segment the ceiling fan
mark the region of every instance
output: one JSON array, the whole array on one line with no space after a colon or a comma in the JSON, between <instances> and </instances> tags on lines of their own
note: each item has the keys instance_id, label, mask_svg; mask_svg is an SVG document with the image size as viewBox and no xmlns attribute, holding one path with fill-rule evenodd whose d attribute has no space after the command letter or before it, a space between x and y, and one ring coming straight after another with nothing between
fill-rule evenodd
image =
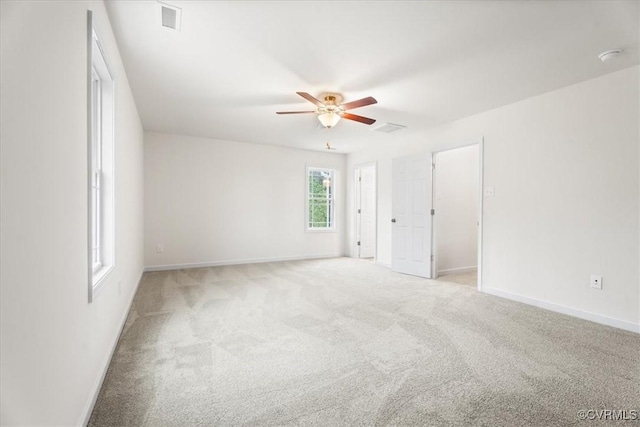
<instances>
[{"instance_id":1,"label":"ceiling fan","mask_svg":"<svg viewBox=\"0 0 640 427\"><path fill-rule=\"evenodd\" d=\"M373 124L377 120L345 112L349 110L377 103L377 100L372 97L368 97L346 103L342 103L343 99L342 95L335 93L324 93L319 96L324 100L321 101L307 93L303 92L295 92L299 95L317 106L317 110L307 111L300 111L278 112L276 114L302 114L313 113L317 115L318 119L323 126L327 128L331 128L337 124L341 118L355 121L369 125Z\"/></svg>"}]
</instances>

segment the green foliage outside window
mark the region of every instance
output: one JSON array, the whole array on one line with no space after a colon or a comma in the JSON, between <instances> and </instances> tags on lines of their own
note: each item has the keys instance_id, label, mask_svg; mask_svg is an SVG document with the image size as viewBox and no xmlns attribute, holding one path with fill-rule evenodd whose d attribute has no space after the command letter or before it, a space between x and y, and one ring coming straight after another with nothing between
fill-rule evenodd
<instances>
[{"instance_id":1,"label":"green foliage outside window","mask_svg":"<svg viewBox=\"0 0 640 427\"><path fill-rule=\"evenodd\" d=\"M308 210L308 227L318 229L329 228L333 228L333 171L329 170L313 169L309 169L308 176Z\"/></svg>"}]
</instances>

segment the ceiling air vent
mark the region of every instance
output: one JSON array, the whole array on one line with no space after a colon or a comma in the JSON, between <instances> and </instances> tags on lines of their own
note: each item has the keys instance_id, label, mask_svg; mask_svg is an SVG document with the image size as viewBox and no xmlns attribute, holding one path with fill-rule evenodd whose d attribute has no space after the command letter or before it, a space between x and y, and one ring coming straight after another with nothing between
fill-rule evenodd
<instances>
[{"instance_id":1,"label":"ceiling air vent","mask_svg":"<svg viewBox=\"0 0 640 427\"><path fill-rule=\"evenodd\" d=\"M181 16L182 12L180 8L164 3L158 2L160 6L161 12L161 24L163 27L178 31L180 31L181 23Z\"/></svg>"},{"instance_id":2,"label":"ceiling air vent","mask_svg":"<svg viewBox=\"0 0 640 427\"><path fill-rule=\"evenodd\" d=\"M406 126L390 123L386 123L374 129L376 131L386 133L392 133L406 128Z\"/></svg>"}]
</instances>

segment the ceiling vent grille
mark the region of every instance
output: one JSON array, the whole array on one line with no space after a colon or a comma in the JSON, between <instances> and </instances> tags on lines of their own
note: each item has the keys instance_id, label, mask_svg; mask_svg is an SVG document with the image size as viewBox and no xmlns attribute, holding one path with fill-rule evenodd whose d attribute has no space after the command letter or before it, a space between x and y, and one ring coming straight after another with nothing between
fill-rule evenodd
<instances>
[{"instance_id":1,"label":"ceiling vent grille","mask_svg":"<svg viewBox=\"0 0 640 427\"><path fill-rule=\"evenodd\" d=\"M386 123L374 129L376 131L386 133L391 133L405 129L406 129L406 126L392 123Z\"/></svg>"},{"instance_id":2,"label":"ceiling vent grille","mask_svg":"<svg viewBox=\"0 0 640 427\"><path fill-rule=\"evenodd\" d=\"M164 3L158 2L160 6L161 12L161 23L162 27L168 28L173 30L180 31L181 27L181 17L182 11L180 8Z\"/></svg>"}]
</instances>

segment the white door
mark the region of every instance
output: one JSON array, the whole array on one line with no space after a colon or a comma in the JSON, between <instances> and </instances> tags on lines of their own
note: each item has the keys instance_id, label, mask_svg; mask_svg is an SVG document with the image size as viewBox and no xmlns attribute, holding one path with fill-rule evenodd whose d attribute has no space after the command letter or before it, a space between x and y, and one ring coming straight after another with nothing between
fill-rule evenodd
<instances>
[{"instance_id":1,"label":"white door","mask_svg":"<svg viewBox=\"0 0 640 427\"><path fill-rule=\"evenodd\" d=\"M431 278L431 158L427 155L393 159L392 248L392 269L397 272Z\"/></svg>"},{"instance_id":2,"label":"white door","mask_svg":"<svg viewBox=\"0 0 640 427\"><path fill-rule=\"evenodd\" d=\"M356 227L357 233L356 237L357 241L358 258L373 258L375 255L376 231L376 165L356 168Z\"/></svg>"}]
</instances>

